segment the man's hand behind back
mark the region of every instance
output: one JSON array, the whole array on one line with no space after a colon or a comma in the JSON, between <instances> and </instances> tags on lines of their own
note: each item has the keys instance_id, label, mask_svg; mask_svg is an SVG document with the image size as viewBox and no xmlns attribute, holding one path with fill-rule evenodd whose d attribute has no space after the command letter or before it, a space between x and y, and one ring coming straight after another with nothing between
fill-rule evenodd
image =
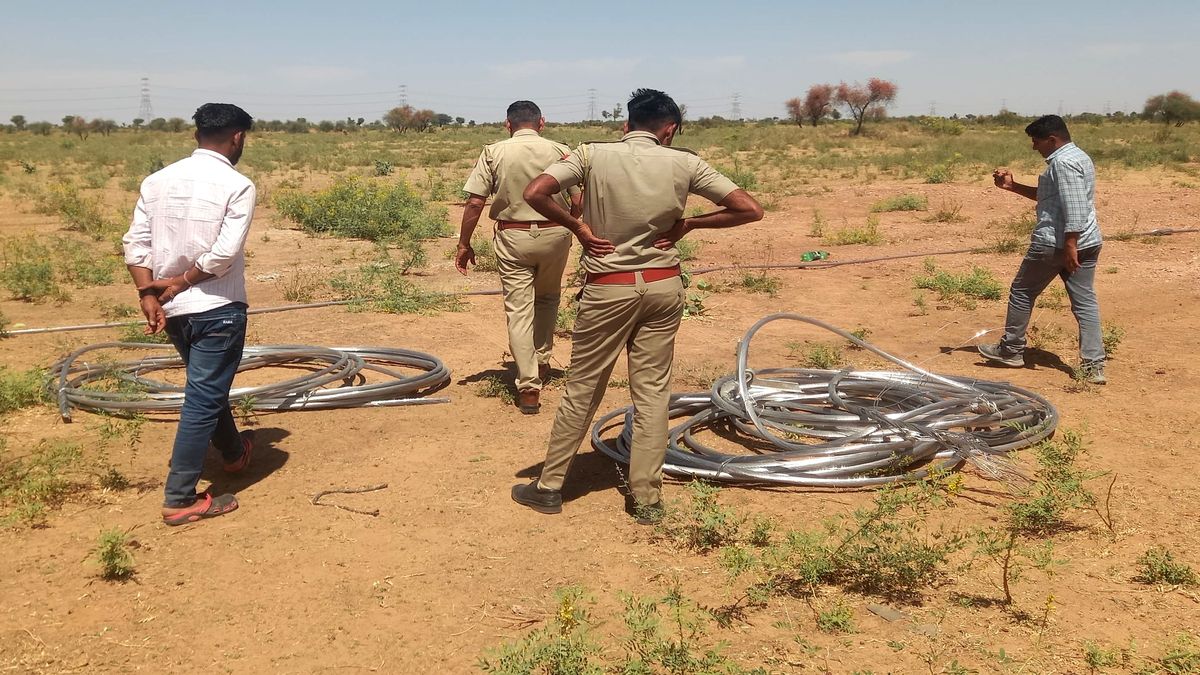
<instances>
[{"instance_id":1,"label":"man's hand behind back","mask_svg":"<svg viewBox=\"0 0 1200 675\"><path fill-rule=\"evenodd\" d=\"M166 318L160 302L156 296L152 294L145 294L140 299L140 305L143 313L146 319L147 324L144 330L144 334L149 335L155 334L163 330L166 325Z\"/></svg>"},{"instance_id":2,"label":"man's hand behind back","mask_svg":"<svg viewBox=\"0 0 1200 675\"><path fill-rule=\"evenodd\" d=\"M585 223L580 222L575 234L588 255L592 257L602 257L615 251L615 246L609 241L595 236L590 227Z\"/></svg>"}]
</instances>

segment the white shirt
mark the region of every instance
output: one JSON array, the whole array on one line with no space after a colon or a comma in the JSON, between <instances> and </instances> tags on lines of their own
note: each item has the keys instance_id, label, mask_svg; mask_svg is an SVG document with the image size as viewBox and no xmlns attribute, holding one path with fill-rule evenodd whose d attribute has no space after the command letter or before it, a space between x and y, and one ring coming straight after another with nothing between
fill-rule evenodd
<instances>
[{"instance_id":1,"label":"white shirt","mask_svg":"<svg viewBox=\"0 0 1200 675\"><path fill-rule=\"evenodd\" d=\"M169 317L199 313L234 302L246 303L244 246L252 219L257 193L252 181L237 171L226 157L213 151L197 148L190 157L180 160L149 176L143 181L130 228L123 240L126 264L151 269L155 280L180 275L194 265L215 277L191 286L163 305L164 312Z\"/></svg>"}]
</instances>

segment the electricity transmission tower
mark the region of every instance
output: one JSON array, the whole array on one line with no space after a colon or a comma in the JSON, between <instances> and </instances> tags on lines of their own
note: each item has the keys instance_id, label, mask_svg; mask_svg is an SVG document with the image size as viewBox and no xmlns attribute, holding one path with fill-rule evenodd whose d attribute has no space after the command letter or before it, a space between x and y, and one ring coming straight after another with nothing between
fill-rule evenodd
<instances>
[{"instance_id":1,"label":"electricity transmission tower","mask_svg":"<svg viewBox=\"0 0 1200 675\"><path fill-rule=\"evenodd\" d=\"M594 88L588 88L588 94L589 96L588 121L595 120L597 115L596 109L597 105L597 90Z\"/></svg>"},{"instance_id":2,"label":"electricity transmission tower","mask_svg":"<svg viewBox=\"0 0 1200 675\"><path fill-rule=\"evenodd\" d=\"M138 117L147 123L154 118L150 95L149 82L147 77L141 77L141 96Z\"/></svg>"},{"instance_id":3,"label":"electricity transmission tower","mask_svg":"<svg viewBox=\"0 0 1200 675\"><path fill-rule=\"evenodd\" d=\"M732 96L731 115L732 119L737 120L742 119L741 98L739 93L735 92Z\"/></svg>"},{"instance_id":4,"label":"electricity transmission tower","mask_svg":"<svg viewBox=\"0 0 1200 675\"><path fill-rule=\"evenodd\" d=\"M402 107L408 105L407 96L407 84L399 85L399 106Z\"/></svg>"}]
</instances>

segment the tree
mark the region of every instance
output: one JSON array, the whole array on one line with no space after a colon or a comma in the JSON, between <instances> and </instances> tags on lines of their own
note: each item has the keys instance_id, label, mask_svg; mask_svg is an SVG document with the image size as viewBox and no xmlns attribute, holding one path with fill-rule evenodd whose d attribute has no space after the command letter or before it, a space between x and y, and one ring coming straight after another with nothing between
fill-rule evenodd
<instances>
[{"instance_id":1,"label":"tree","mask_svg":"<svg viewBox=\"0 0 1200 675\"><path fill-rule=\"evenodd\" d=\"M803 115L808 119L813 126L817 125L822 118L829 114L832 109L832 103L834 92L833 86L828 84L816 84L809 88L802 106Z\"/></svg>"},{"instance_id":2,"label":"tree","mask_svg":"<svg viewBox=\"0 0 1200 675\"><path fill-rule=\"evenodd\" d=\"M464 117L459 116L454 119L456 125L461 126L467 121Z\"/></svg>"},{"instance_id":3,"label":"tree","mask_svg":"<svg viewBox=\"0 0 1200 675\"><path fill-rule=\"evenodd\" d=\"M789 119L798 125L802 127L802 123L804 118L803 101L799 98L791 98L785 102L785 107L788 113Z\"/></svg>"},{"instance_id":4,"label":"tree","mask_svg":"<svg viewBox=\"0 0 1200 675\"><path fill-rule=\"evenodd\" d=\"M186 128L187 124L184 119L177 117L173 117L166 120L166 129L172 132L181 132Z\"/></svg>"},{"instance_id":5,"label":"tree","mask_svg":"<svg viewBox=\"0 0 1200 675\"><path fill-rule=\"evenodd\" d=\"M335 130L336 126L334 122L329 120L322 120L317 125L319 130L323 132L330 132Z\"/></svg>"},{"instance_id":6,"label":"tree","mask_svg":"<svg viewBox=\"0 0 1200 675\"><path fill-rule=\"evenodd\" d=\"M86 119L81 116L66 116L64 121L69 132L74 133L82 140L86 140L92 129L92 125L88 123Z\"/></svg>"},{"instance_id":7,"label":"tree","mask_svg":"<svg viewBox=\"0 0 1200 675\"><path fill-rule=\"evenodd\" d=\"M865 86L857 83L849 85L844 82L840 83L834 94L834 101L839 105L844 106L854 119L856 123L853 135L860 135L866 115L879 116L886 114L886 108L894 102L898 89L894 83L877 78L871 78Z\"/></svg>"},{"instance_id":8,"label":"tree","mask_svg":"<svg viewBox=\"0 0 1200 675\"><path fill-rule=\"evenodd\" d=\"M434 122L438 126L446 126L451 124L455 120L450 116L443 113L439 113L435 115Z\"/></svg>"},{"instance_id":9,"label":"tree","mask_svg":"<svg viewBox=\"0 0 1200 675\"><path fill-rule=\"evenodd\" d=\"M384 123L391 129L399 133L404 133L413 126L414 109L408 105L404 105L392 109L387 112L384 118Z\"/></svg>"},{"instance_id":10,"label":"tree","mask_svg":"<svg viewBox=\"0 0 1200 675\"><path fill-rule=\"evenodd\" d=\"M62 118L62 127L66 130L70 130L72 124L76 117L75 115L67 115Z\"/></svg>"},{"instance_id":11,"label":"tree","mask_svg":"<svg viewBox=\"0 0 1200 675\"><path fill-rule=\"evenodd\" d=\"M26 125L26 118L22 115L13 115L10 120L14 127L19 131L25 130Z\"/></svg>"},{"instance_id":12,"label":"tree","mask_svg":"<svg viewBox=\"0 0 1200 675\"><path fill-rule=\"evenodd\" d=\"M620 119L623 113L622 104L618 103L613 108L611 114L611 118L615 121Z\"/></svg>"},{"instance_id":13,"label":"tree","mask_svg":"<svg viewBox=\"0 0 1200 675\"><path fill-rule=\"evenodd\" d=\"M427 109L422 109L414 112L412 118L412 128L418 131L427 131L431 130L435 121L436 117L435 113L431 110Z\"/></svg>"},{"instance_id":14,"label":"tree","mask_svg":"<svg viewBox=\"0 0 1200 675\"><path fill-rule=\"evenodd\" d=\"M44 121L29 123L27 127L31 133L38 135L49 136L53 128L52 124Z\"/></svg>"},{"instance_id":15,"label":"tree","mask_svg":"<svg viewBox=\"0 0 1200 675\"><path fill-rule=\"evenodd\" d=\"M132 121L132 125L135 130L139 130L145 124L145 120L141 118L134 118Z\"/></svg>"},{"instance_id":16,"label":"tree","mask_svg":"<svg viewBox=\"0 0 1200 675\"><path fill-rule=\"evenodd\" d=\"M96 131L107 137L115 130L120 127L115 120L105 119L93 119L89 126Z\"/></svg>"},{"instance_id":17,"label":"tree","mask_svg":"<svg viewBox=\"0 0 1200 675\"><path fill-rule=\"evenodd\" d=\"M1159 120L1178 127L1189 121L1200 119L1200 103L1187 94L1176 90L1168 93L1151 97L1146 101L1143 112L1144 118L1152 120Z\"/></svg>"},{"instance_id":18,"label":"tree","mask_svg":"<svg viewBox=\"0 0 1200 675\"><path fill-rule=\"evenodd\" d=\"M611 115L610 111L606 110L602 110L601 115L604 120L608 120L609 119Z\"/></svg>"}]
</instances>

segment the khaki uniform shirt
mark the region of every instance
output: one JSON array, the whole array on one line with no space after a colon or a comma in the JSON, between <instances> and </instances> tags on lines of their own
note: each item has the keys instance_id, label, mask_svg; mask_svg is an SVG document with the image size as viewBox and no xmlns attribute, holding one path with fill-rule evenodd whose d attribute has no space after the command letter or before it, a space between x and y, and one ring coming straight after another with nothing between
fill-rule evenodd
<instances>
[{"instance_id":1,"label":"khaki uniform shirt","mask_svg":"<svg viewBox=\"0 0 1200 675\"><path fill-rule=\"evenodd\" d=\"M510 138L485 146L463 189L467 193L485 198L494 195L489 215L491 219L517 222L544 221L544 217L523 201L523 192L532 180L543 172L546 167L566 156L569 152L568 146L542 137L534 129L522 129L515 132ZM569 194L564 192L560 197L564 208L570 210Z\"/></svg>"},{"instance_id":2,"label":"khaki uniform shirt","mask_svg":"<svg viewBox=\"0 0 1200 675\"><path fill-rule=\"evenodd\" d=\"M586 143L544 171L556 179L563 188L579 185L584 187L584 219L596 236L613 242L616 251L600 258L583 255L585 272L596 273L670 267L680 263L676 247L665 250L656 249L652 244L683 215L688 194L693 192L717 204L738 187L690 151L662 146L653 134L643 131L632 131L618 142Z\"/></svg>"}]
</instances>

